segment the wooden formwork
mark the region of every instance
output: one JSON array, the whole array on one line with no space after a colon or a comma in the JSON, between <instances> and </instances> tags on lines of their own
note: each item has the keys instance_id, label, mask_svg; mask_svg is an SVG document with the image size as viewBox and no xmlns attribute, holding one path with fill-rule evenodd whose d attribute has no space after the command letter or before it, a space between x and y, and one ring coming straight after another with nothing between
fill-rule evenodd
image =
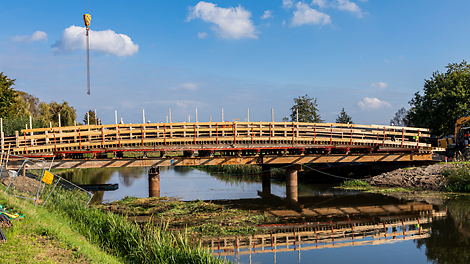
<instances>
[{"instance_id":1,"label":"wooden formwork","mask_svg":"<svg viewBox=\"0 0 470 264\"><path fill-rule=\"evenodd\" d=\"M381 148L385 150L414 150L431 151L431 145L419 142L419 137L428 137L429 130L421 128L369 125L322 123L276 122L199 122L197 123L165 123L94 125L29 129L22 130L11 137L2 135L2 151L9 147L14 154L19 154L70 151L76 150L81 151L96 149L111 149L115 151L138 146L143 149L165 149L171 146L172 149L201 149L201 146L211 146L216 149L221 147L225 149L235 145L247 148L259 148L266 145L275 146L307 148L341 148L347 151L356 148Z\"/></svg>"}]
</instances>

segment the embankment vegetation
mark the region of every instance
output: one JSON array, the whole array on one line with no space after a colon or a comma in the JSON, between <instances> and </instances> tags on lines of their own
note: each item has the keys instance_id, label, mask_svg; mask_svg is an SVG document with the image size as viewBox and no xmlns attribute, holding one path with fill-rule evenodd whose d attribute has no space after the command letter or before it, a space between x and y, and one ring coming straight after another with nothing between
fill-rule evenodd
<instances>
[{"instance_id":1,"label":"embankment vegetation","mask_svg":"<svg viewBox=\"0 0 470 264\"><path fill-rule=\"evenodd\" d=\"M451 192L457 192L470 193L470 163L459 163L452 167L444 169L442 172L446 179L446 182L444 186L445 190Z\"/></svg>"},{"instance_id":2,"label":"embankment vegetation","mask_svg":"<svg viewBox=\"0 0 470 264\"><path fill-rule=\"evenodd\" d=\"M19 223L15 223L14 228L7 230L7 237L11 238L11 242L1 245L0 255L12 263L27 262L36 257L37 253L43 249L35 243L29 243L31 237L41 236L58 244L59 246L64 245L71 253L68 261L55 261L69 263L166 263L224 263L224 261L214 258L208 251L194 243L184 229L179 232L169 232L164 222L159 225L140 225L133 221L129 221L128 216L106 212L94 207L85 208L83 193L57 188L44 207L33 206L29 200L23 200L0 193L0 202L22 212L26 218ZM27 247L28 254L19 256L18 252L26 251L22 247Z\"/></svg>"}]
</instances>

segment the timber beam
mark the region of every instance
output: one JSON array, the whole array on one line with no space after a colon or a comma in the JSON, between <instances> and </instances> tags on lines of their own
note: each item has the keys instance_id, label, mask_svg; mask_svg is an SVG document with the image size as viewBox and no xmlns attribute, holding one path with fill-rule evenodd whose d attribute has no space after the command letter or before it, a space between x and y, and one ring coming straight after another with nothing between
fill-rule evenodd
<instances>
[{"instance_id":1,"label":"timber beam","mask_svg":"<svg viewBox=\"0 0 470 264\"><path fill-rule=\"evenodd\" d=\"M247 164L269 165L290 164L321 163L353 163L376 162L402 162L425 161L432 161L432 153L405 153L399 154L377 153L370 154L354 154L344 155L340 154L322 155L270 156L272 155L248 156L222 156L212 157L208 156L202 157L171 157L151 158L137 159L127 158L105 159L60 159L54 160L51 168L56 169L79 168L94 168L117 167L144 167L167 166L186 166L209 165L224 165ZM11 159L8 164L8 169L18 169L21 165L24 159ZM39 165L30 168L43 169Z\"/></svg>"}]
</instances>

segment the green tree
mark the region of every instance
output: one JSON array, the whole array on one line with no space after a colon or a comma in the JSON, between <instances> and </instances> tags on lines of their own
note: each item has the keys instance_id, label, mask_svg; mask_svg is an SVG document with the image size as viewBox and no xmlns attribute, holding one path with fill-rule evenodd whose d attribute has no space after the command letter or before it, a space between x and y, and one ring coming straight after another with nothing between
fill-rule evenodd
<instances>
[{"instance_id":1,"label":"green tree","mask_svg":"<svg viewBox=\"0 0 470 264\"><path fill-rule=\"evenodd\" d=\"M60 104L52 100L51 103L47 104L42 101L39 105L40 117L44 123L49 124L50 121L54 127L59 125L59 114L60 116L61 126L73 126L76 119L76 111L73 107L69 106L68 102L64 101Z\"/></svg>"},{"instance_id":2,"label":"green tree","mask_svg":"<svg viewBox=\"0 0 470 264\"><path fill-rule=\"evenodd\" d=\"M390 125L401 126L405 127L407 126L411 126L411 124L408 118L409 111L402 107L402 108L398 110L395 114L395 115L390 121Z\"/></svg>"},{"instance_id":3,"label":"green tree","mask_svg":"<svg viewBox=\"0 0 470 264\"><path fill-rule=\"evenodd\" d=\"M454 126L457 119L461 117L469 114L470 106L470 66L464 61L460 63L455 63L447 64L447 73L434 72L432 76L429 80L425 80L423 96L418 91L409 103L411 107L407 117L413 126L430 128L433 134L440 136L449 134L453 134Z\"/></svg>"},{"instance_id":4,"label":"green tree","mask_svg":"<svg viewBox=\"0 0 470 264\"><path fill-rule=\"evenodd\" d=\"M97 117L94 111L90 110L86 113L85 113L83 121L84 124L88 125L88 114L89 116L89 124L92 125L98 124L97 121Z\"/></svg>"},{"instance_id":5,"label":"green tree","mask_svg":"<svg viewBox=\"0 0 470 264\"><path fill-rule=\"evenodd\" d=\"M298 98L294 98L295 103L293 107L292 105L290 119L291 117L291 122L297 121L297 110L298 112L298 122L321 123L325 122L323 121L318 113L317 104L317 98L310 98L307 94L304 96L299 96Z\"/></svg>"},{"instance_id":6,"label":"green tree","mask_svg":"<svg viewBox=\"0 0 470 264\"><path fill-rule=\"evenodd\" d=\"M40 115L39 105L40 101L39 98L25 92L19 91L18 90L19 99L21 105L23 106L20 108L25 110L21 110L34 118L38 118Z\"/></svg>"},{"instance_id":7,"label":"green tree","mask_svg":"<svg viewBox=\"0 0 470 264\"><path fill-rule=\"evenodd\" d=\"M16 109L18 104L18 97L17 92L13 89L15 79L10 79L5 75L1 71L0 76L0 117L4 119L17 115Z\"/></svg>"},{"instance_id":8,"label":"green tree","mask_svg":"<svg viewBox=\"0 0 470 264\"><path fill-rule=\"evenodd\" d=\"M343 107L341 113L337 116L336 121L336 123L353 124L351 116L349 116L345 111Z\"/></svg>"}]
</instances>

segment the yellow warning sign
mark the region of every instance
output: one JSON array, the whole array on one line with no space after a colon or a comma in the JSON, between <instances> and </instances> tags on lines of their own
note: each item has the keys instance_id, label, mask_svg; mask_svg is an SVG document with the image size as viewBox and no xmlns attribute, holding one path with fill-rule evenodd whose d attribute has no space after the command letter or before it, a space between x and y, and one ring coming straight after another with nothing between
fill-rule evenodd
<instances>
[{"instance_id":1,"label":"yellow warning sign","mask_svg":"<svg viewBox=\"0 0 470 264\"><path fill-rule=\"evenodd\" d=\"M43 177L42 176L42 181L47 184L52 184L54 176L51 172L47 171L45 171Z\"/></svg>"}]
</instances>

